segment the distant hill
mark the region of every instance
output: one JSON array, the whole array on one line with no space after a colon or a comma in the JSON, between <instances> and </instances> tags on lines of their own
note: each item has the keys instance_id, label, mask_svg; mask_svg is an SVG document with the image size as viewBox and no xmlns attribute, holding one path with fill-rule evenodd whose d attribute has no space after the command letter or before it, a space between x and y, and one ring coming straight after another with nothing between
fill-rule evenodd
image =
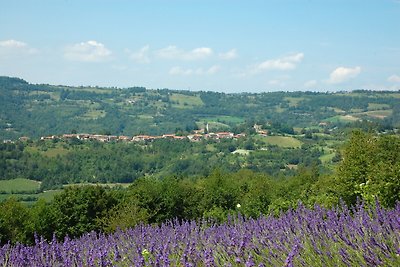
<instances>
[{"instance_id":1,"label":"distant hill","mask_svg":"<svg viewBox=\"0 0 400 267\"><path fill-rule=\"evenodd\" d=\"M31 84L19 78L0 77L0 139L14 139L24 135L35 138L46 135L68 133L73 131L91 133L106 133L118 135L159 134L190 131L201 128L208 124L212 131L223 130L241 131L244 123L251 125L255 123L262 124L278 124L283 128L300 128L324 125L332 127L364 119L398 127L400 120L400 92L359 90L351 92L324 93L310 92L278 92L227 94L212 92L197 92L162 89L150 90L142 87L120 88L78 87L58 86L43 84Z\"/></svg>"}]
</instances>

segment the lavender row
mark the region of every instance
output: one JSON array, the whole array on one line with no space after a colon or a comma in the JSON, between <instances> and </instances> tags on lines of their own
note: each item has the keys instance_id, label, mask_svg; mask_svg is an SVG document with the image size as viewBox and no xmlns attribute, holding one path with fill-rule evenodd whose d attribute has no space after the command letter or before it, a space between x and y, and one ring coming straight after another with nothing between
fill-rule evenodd
<instances>
[{"instance_id":1,"label":"lavender row","mask_svg":"<svg viewBox=\"0 0 400 267\"><path fill-rule=\"evenodd\" d=\"M372 208L360 204L351 210L344 206L328 209L317 206L310 210L300 205L296 210L290 210L278 217L261 217L257 219L247 219L240 216L229 219L225 224L214 224L208 221L169 222L158 226L141 225L126 231L118 231L110 235L89 233L78 239L66 238L62 241L52 240L48 241L38 237L34 246L14 245L7 244L0 248L0 266L400 266L400 204L390 210L383 209L378 204Z\"/></svg>"}]
</instances>

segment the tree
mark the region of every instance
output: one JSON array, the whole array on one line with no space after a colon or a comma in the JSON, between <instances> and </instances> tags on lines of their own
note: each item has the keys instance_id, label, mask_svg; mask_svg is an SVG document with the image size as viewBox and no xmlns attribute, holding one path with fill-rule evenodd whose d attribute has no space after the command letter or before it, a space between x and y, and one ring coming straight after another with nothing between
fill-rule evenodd
<instances>
[{"instance_id":1,"label":"tree","mask_svg":"<svg viewBox=\"0 0 400 267\"><path fill-rule=\"evenodd\" d=\"M52 208L54 209L55 221L55 233L57 237L62 238L66 235L73 237L78 237L87 232L99 230L103 227L101 224L108 211L112 209L117 204L117 200L102 186L77 186L75 187L68 187L61 194L56 196L52 204Z\"/></svg>"},{"instance_id":2,"label":"tree","mask_svg":"<svg viewBox=\"0 0 400 267\"><path fill-rule=\"evenodd\" d=\"M337 190L340 196L349 204L355 204L357 197L362 198L368 202L374 202L377 197L383 205L393 207L400 198L400 139L396 136L376 136L359 131L354 131L350 140L345 147L343 151L343 159L338 168L337 183Z\"/></svg>"},{"instance_id":3,"label":"tree","mask_svg":"<svg viewBox=\"0 0 400 267\"><path fill-rule=\"evenodd\" d=\"M28 208L19 202L15 198L11 198L0 204L0 243L6 243L8 240L12 243L21 242L23 243L28 241L30 237L30 234L28 225L30 220Z\"/></svg>"}]
</instances>

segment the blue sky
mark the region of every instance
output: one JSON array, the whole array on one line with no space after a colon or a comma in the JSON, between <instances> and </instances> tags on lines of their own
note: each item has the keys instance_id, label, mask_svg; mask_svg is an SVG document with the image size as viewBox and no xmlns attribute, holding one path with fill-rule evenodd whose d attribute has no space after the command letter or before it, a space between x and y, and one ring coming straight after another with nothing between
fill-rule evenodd
<instances>
[{"instance_id":1,"label":"blue sky","mask_svg":"<svg viewBox=\"0 0 400 267\"><path fill-rule=\"evenodd\" d=\"M25 0L0 0L0 75L21 77L32 83L42 83L72 85L89 85L127 87L132 86L145 86L149 88L162 88L235 92L292 91L296 90L325 91L363 89L400 90L400 0L272 0L256 1L214 0L159 1L99 0Z\"/></svg>"}]
</instances>

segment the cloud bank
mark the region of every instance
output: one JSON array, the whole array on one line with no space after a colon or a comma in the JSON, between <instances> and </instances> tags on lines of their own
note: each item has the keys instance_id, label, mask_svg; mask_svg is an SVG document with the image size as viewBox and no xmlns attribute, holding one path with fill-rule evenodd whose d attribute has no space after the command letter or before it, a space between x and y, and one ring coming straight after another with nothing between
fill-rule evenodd
<instances>
[{"instance_id":1,"label":"cloud bank","mask_svg":"<svg viewBox=\"0 0 400 267\"><path fill-rule=\"evenodd\" d=\"M98 42L93 40L89 41L75 44L71 46L66 47L64 55L65 58L71 61L88 62L100 62L105 61L110 59L112 52L106 48L104 44Z\"/></svg>"},{"instance_id":2,"label":"cloud bank","mask_svg":"<svg viewBox=\"0 0 400 267\"><path fill-rule=\"evenodd\" d=\"M155 50L155 55L159 58L173 60L185 60L189 61L194 60L201 60L209 57L213 54L213 50L212 49L208 47L204 47L194 48L193 50L187 51L177 48L179 47L173 46L169 46L156 51Z\"/></svg>"},{"instance_id":3,"label":"cloud bank","mask_svg":"<svg viewBox=\"0 0 400 267\"><path fill-rule=\"evenodd\" d=\"M38 51L35 49L30 47L27 43L20 41L19 41L12 39L8 39L10 40L6 40L0 41L0 53L8 55L17 53L30 54L34 54Z\"/></svg>"},{"instance_id":4,"label":"cloud bank","mask_svg":"<svg viewBox=\"0 0 400 267\"><path fill-rule=\"evenodd\" d=\"M261 71L266 70L277 70L281 71L292 70L296 68L297 64L301 62L304 58L304 54L302 53L298 53L275 59L273 59L267 60L261 63L256 66L257 70Z\"/></svg>"}]
</instances>

